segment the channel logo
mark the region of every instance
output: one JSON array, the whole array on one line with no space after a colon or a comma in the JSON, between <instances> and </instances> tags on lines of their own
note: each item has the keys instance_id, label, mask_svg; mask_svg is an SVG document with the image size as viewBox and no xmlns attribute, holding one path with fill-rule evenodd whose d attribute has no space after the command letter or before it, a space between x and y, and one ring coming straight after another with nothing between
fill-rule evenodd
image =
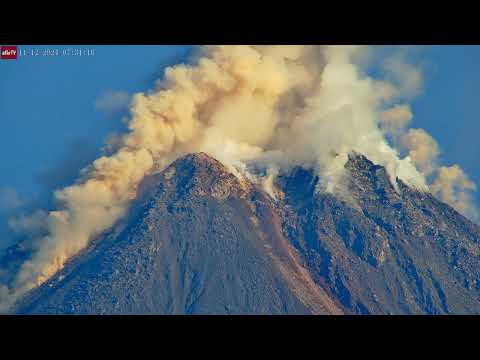
<instances>
[{"instance_id":1,"label":"channel logo","mask_svg":"<svg viewBox=\"0 0 480 360\"><path fill-rule=\"evenodd\" d=\"M4 60L11 59L16 60L17 58L17 46L1 46L1 59Z\"/></svg>"}]
</instances>

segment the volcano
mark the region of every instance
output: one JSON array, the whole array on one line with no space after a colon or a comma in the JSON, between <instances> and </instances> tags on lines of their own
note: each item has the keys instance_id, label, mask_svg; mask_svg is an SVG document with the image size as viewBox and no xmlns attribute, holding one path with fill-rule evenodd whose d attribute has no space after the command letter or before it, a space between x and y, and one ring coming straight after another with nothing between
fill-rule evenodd
<instances>
[{"instance_id":1,"label":"volcano","mask_svg":"<svg viewBox=\"0 0 480 360\"><path fill-rule=\"evenodd\" d=\"M347 174L342 197L317 190L319 179L312 170L298 167L277 176L275 182L276 196L272 197L253 182L233 174L223 164L203 153L180 157L163 171L145 179L127 216L106 233L101 235L45 283L26 294L14 307L13 312L19 314L371 314L480 314L480 228L429 193L410 188L399 179L393 184L385 169L359 154L351 153L345 166Z\"/></svg>"}]
</instances>

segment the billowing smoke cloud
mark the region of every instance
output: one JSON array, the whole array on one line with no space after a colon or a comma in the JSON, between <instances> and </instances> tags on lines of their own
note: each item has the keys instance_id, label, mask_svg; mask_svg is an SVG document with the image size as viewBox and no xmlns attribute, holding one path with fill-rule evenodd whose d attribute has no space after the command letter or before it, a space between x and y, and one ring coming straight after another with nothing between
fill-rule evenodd
<instances>
[{"instance_id":1,"label":"billowing smoke cloud","mask_svg":"<svg viewBox=\"0 0 480 360\"><path fill-rule=\"evenodd\" d=\"M36 251L32 259L24 263L16 279L15 288L8 290L8 301L43 282L61 268L69 258L87 246L90 240L110 227L125 214L141 180L147 175L160 170L182 154L198 151L205 151L239 172L245 171L247 164L256 163L267 169L263 185L267 192L275 196L272 179L279 170L298 165L313 166L321 177L319 191L335 192L340 179L344 176L344 166L349 152L355 151L386 167L394 183L397 176L412 187L427 191L425 177L416 169L413 155L401 159L398 152L385 139L385 124L390 124L392 129L399 129L411 120L411 112L404 100L421 91L421 73L406 61L405 57L391 58L386 65L387 80L377 80L366 75L356 61L363 58L366 48L361 46L208 46L200 48L191 66L182 64L166 68L164 77L150 93L133 95L128 134L111 136L108 146L111 155L99 158L82 171L82 176L75 184L55 192L59 210L49 212L44 221L47 235L35 239Z\"/></svg>"},{"instance_id":2,"label":"billowing smoke cloud","mask_svg":"<svg viewBox=\"0 0 480 360\"><path fill-rule=\"evenodd\" d=\"M409 105L407 104L400 104L392 107L382 112L380 120L382 127L389 133L393 135L397 134L401 130L403 129L409 124L413 117L413 115Z\"/></svg>"},{"instance_id":3,"label":"billowing smoke cloud","mask_svg":"<svg viewBox=\"0 0 480 360\"><path fill-rule=\"evenodd\" d=\"M441 200L450 205L467 217L475 221L479 221L479 214L477 209L474 204L472 192L476 190L476 186L458 165L452 165L454 166L447 167L443 166L438 169L438 174L431 186L431 192Z\"/></svg>"},{"instance_id":4,"label":"billowing smoke cloud","mask_svg":"<svg viewBox=\"0 0 480 360\"><path fill-rule=\"evenodd\" d=\"M478 211L473 199L473 192L477 190L475 185L457 164L448 167L439 165L438 157L440 153L440 149L438 144L432 136L422 129L410 129L401 135L401 146L408 151L408 155L423 174L432 179L430 187L431 192L442 201L450 205L467 217L475 221L479 220Z\"/></svg>"},{"instance_id":5,"label":"billowing smoke cloud","mask_svg":"<svg viewBox=\"0 0 480 360\"><path fill-rule=\"evenodd\" d=\"M323 188L332 191L342 173L348 151L355 150L364 154L373 160L387 167L393 179L398 176L413 186L425 189L424 179L416 170L409 159L400 160L396 151L389 146L378 126L379 114L384 105L394 100L396 89L394 85L367 77L353 61L365 48L354 46L328 47L277 47L249 48L259 59L258 73L250 71L247 75L253 77L246 82L258 87L257 79L265 78L263 86L272 86L264 91L269 97L267 101L258 88L253 91L247 88L232 97L222 99L205 130L201 149L212 154L225 162L253 160L281 168L296 165L314 166L322 176ZM266 58L278 68L273 71L264 70ZM265 82L267 75L272 77Z\"/></svg>"},{"instance_id":6,"label":"billowing smoke cloud","mask_svg":"<svg viewBox=\"0 0 480 360\"><path fill-rule=\"evenodd\" d=\"M436 141L423 129L409 129L407 133L403 134L401 138L401 143L403 147L409 150L409 156L417 166L425 175L429 175L438 167L437 162L437 157L439 154L439 147Z\"/></svg>"}]
</instances>

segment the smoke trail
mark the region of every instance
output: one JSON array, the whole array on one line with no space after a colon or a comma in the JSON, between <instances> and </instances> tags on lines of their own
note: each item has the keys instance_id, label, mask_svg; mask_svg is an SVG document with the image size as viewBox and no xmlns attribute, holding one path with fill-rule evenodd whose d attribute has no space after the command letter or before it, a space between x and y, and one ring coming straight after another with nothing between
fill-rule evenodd
<instances>
[{"instance_id":1,"label":"smoke trail","mask_svg":"<svg viewBox=\"0 0 480 360\"><path fill-rule=\"evenodd\" d=\"M387 80L377 80L367 76L356 62L368 48L360 46L206 46L201 48L191 65L180 64L166 69L164 77L149 94L138 93L133 97L128 134L111 136L108 145L114 154L100 158L82 172L81 178L73 185L55 192L59 210L51 211L45 218L46 236L35 239L36 251L31 260L24 263L17 277L14 289L0 289L6 304L33 287L42 283L62 267L69 258L87 246L92 238L109 228L124 215L131 200L135 198L138 185L145 176L162 169L177 157L190 152L205 151L226 164L242 169L248 161L266 165L268 176L262 185L273 195L272 178L278 170L300 165L313 166L321 177L320 190L335 192L338 181L343 175L347 154L353 150L365 155L373 161L386 167L394 185L396 176L420 190L427 190L425 178L415 167L413 155L401 159L397 151L387 142L382 124L390 123L392 129L399 129L410 121L411 113L407 104L396 104L419 92L421 85L421 74L417 69L406 63L404 57L390 59L386 67Z\"/></svg>"}]
</instances>

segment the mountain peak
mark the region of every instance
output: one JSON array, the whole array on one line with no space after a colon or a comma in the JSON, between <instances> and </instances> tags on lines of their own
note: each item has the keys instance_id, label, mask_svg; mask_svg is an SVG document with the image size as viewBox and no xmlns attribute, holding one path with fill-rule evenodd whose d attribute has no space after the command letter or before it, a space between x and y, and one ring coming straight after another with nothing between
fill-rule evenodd
<instances>
[{"instance_id":1,"label":"mountain peak","mask_svg":"<svg viewBox=\"0 0 480 360\"><path fill-rule=\"evenodd\" d=\"M163 171L155 176L155 182L161 182L162 186L168 191L179 194L188 194L196 196L203 196L210 195L215 198L223 200L231 196L242 198L252 189L252 185L234 175L224 164L205 153L202 152L189 154L177 159Z\"/></svg>"},{"instance_id":2,"label":"mountain peak","mask_svg":"<svg viewBox=\"0 0 480 360\"><path fill-rule=\"evenodd\" d=\"M326 193L315 193L318 177L312 169L297 168L276 178L283 195L278 201L271 201L249 181L236 176L224 165L204 152L180 157L163 171L146 179L140 190L151 189L137 198L122 227L96 242L45 283L22 299L15 310L20 313L120 313L203 314L207 313L320 314L352 313L357 314L480 313L480 297L480 229L449 207L430 195L407 188L395 192L385 168L356 153L350 154L345 167L351 174L346 189L351 201Z\"/></svg>"},{"instance_id":3,"label":"mountain peak","mask_svg":"<svg viewBox=\"0 0 480 360\"><path fill-rule=\"evenodd\" d=\"M355 151L352 151L348 153L348 160L346 164L350 164L351 167L354 167L358 169L367 169L373 166L376 166L372 161L362 154Z\"/></svg>"},{"instance_id":4,"label":"mountain peak","mask_svg":"<svg viewBox=\"0 0 480 360\"><path fill-rule=\"evenodd\" d=\"M368 189L374 192L378 192L381 191L390 193L395 192L395 186L391 182L391 178L384 166L378 165L374 163L362 154L352 153L348 155L348 160L345 165L345 169L349 170L351 181L351 185L358 190L362 192Z\"/></svg>"},{"instance_id":5,"label":"mountain peak","mask_svg":"<svg viewBox=\"0 0 480 360\"><path fill-rule=\"evenodd\" d=\"M225 171L226 169L224 165L216 159L204 152L198 152L196 153L190 153L179 158L174 161L170 166L177 166L180 164L184 165L188 165L197 167L210 168L217 171Z\"/></svg>"},{"instance_id":6,"label":"mountain peak","mask_svg":"<svg viewBox=\"0 0 480 360\"><path fill-rule=\"evenodd\" d=\"M281 219L269 201L259 192L247 197L247 192L239 179L218 161L203 153L187 155L175 161L163 171L148 178L150 190L137 199L131 212L120 229L109 236L94 243L45 283L25 296L16 307L16 313L144 313L181 314L201 313L272 314L292 313L301 314L319 313L323 314L342 313L335 303L312 279L304 267L300 258L281 231Z\"/></svg>"}]
</instances>

